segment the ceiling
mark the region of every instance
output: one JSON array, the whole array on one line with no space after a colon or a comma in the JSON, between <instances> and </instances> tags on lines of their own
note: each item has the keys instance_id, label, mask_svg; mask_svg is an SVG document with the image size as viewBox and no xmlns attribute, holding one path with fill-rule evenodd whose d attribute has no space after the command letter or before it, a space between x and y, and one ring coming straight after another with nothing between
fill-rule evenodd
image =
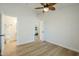
<instances>
[{"instance_id":1,"label":"ceiling","mask_svg":"<svg viewBox=\"0 0 79 59\"><path fill-rule=\"evenodd\" d=\"M37 15L42 14L43 14L42 9L37 9L39 10L33 8L39 7L43 6L39 3L26 3L25 5L29 7L29 9L33 10ZM67 7L77 5L78 7L79 3L56 3L58 4L54 5L56 9L55 11L60 10ZM52 13L54 11L48 11Z\"/></svg>"},{"instance_id":2,"label":"ceiling","mask_svg":"<svg viewBox=\"0 0 79 59\"><path fill-rule=\"evenodd\" d=\"M70 6L73 5L71 6L75 5L79 5L79 3L58 3L55 5L56 9L59 9ZM26 3L25 5L29 6L32 10L37 10L35 9L34 8L42 6L40 3ZM38 10L39 10L39 9L38 8Z\"/></svg>"}]
</instances>

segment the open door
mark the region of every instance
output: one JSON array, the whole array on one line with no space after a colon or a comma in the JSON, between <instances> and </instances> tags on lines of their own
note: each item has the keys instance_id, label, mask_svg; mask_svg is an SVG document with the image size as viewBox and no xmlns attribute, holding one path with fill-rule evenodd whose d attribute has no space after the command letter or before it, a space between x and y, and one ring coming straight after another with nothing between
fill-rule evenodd
<instances>
[{"instance_id":1,"label":"open door","mask_svg":"<svg viewBox=\"0 0 79 59\"><path fill-rule=\"evenodd\" d=\"M2 42L1 40L2 45L1 50L1 54L5 56L16 55L16 24L17 18L15 17L3 15L1 15L1 20L0 18L1 22L1 33L3 36L1 38Z\"/></svg>"}]
</instances>

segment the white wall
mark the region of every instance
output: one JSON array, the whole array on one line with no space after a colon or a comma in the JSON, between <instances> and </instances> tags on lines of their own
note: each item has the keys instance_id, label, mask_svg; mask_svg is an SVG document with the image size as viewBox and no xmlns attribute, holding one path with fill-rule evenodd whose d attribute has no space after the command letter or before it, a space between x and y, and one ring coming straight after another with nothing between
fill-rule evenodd
<instances>
[{"instance_id":1,"label":"white wall","mask_svg":"<svg viewBox=\"0 0 79 59\"><path fill-rule=\"evenodd\" d=\"M44 31L45 29L44 34L44 39L49 42L62 46L66 48L74 50L79 52L79 4L56 4L56 11L52 11L48 13L45 14L43 19L44 21Z\"/></svg>"},{"instance_id":2,"label":"white wall","mask_svg":"<svg viewBox=\"0 0 79 59\"><path fill-rule=\"evenodd\" d=\"M1 33L1 14L0 16L0 35ZM1 49L1 35L0 37L0 51Z\"/></svg>"},{"instance_id":3,"label":"white wall","mask_svg":"<svg viewBox=\"0 0 79 59\"><path fill-rule=\"evenodd\" d=\"M36 17L35 13L31 10L29 8L26 4L0 4L0 13L3 13L10 16L14 16L17 17L18 21L17 19L17 45L27 43L35 40L33 39L34 37L33 38L34 34L34 28L37 23L38 25L38 19Z\"/></svg>"}]
</instances>

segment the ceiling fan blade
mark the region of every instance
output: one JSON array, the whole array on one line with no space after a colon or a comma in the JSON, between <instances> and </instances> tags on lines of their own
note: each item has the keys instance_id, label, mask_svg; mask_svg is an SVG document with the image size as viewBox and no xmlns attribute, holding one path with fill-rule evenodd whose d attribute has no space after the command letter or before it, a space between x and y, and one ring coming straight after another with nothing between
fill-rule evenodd
<instances>
[{"instance_id":1,"label":"ceiling fan blade","mask_svg":"<svg viewBox=\"0 0 79 59\"><path fill-rule=\"evenodd\" d=\"M44 6L46 5L43 3L39 3Z\"/></svg>"},{"instance_id":2,"label":"ceiling fan blade","mask_svg":"<svg viewBox=\"0 0 79 59\"><path fill-rule=\"evenodd\" d=\"M55 10L55 7L50 7L52 6L48 7L50 11L51 10Z\"/></svg>"},{"instance_id":3,"label":"ceiling fan blade","mask_svg":"<svg viewBox=\"0 0 79 59\"><path fill-rule=\"evenodd\" d=\"M45 7L36 7L38 8L34 8L37 9L43 9Z\"/></svg>"},{"instance_id":4,"label":"ceiling fan blade","mask_svg":"<svg viewBox=\"0 0 79 59\"><path fill-rule=\"evenodd\" d=\"M57 3L48 3L49 6L52 6L56 4Z\"/></svg>"}]
</instances>

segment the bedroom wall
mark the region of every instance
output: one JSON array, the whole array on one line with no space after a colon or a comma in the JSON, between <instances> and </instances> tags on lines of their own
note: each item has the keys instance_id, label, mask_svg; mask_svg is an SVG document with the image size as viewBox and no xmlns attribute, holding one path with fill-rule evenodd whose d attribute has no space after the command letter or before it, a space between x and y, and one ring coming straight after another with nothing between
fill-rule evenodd
<instances>
[{"instance_id":1,"label":"bedroom wall","mask_svg":"<svg viewBox=\"0 0 79 59\"><path fill-rule=\"evenodd\" d=\"M72 4L74 3L70 4L66 4L65 3L61 4L56 4L56 10L54 11L49 12L43 15L45 16L43 17L44 23L44 39L49 42L56 44L60 46L62 46L66 48L74 50L79 52L79 4Z\"/></svg>"},{"instance_id":2,"label":"bedroom wall","mask_svg":"<svg viewBox=\"0 0 79 59\"><path fill-rule=\"evenodd\" d=\"M17 17L17 45L18 45L30 42L34 41L34 28L38 23L39 22L37 18L36 17L35 13L30 9L29 8L26 4L14 3L10 4L4 3L6 4L1 3L0 6L0 13L2 13L6 15Z\"/></svg>"},{"instance_id":3,"label":"bedroom wall","mask_svg":"<svg viewBox=\"0 0 79 59\"><path fill-rule=\"evenodd\" d=\"M1 33L1 14L0 16L0 35ZM0 37L0 51L1 49L1 35Z\"/></svg>"}]
</instances>

